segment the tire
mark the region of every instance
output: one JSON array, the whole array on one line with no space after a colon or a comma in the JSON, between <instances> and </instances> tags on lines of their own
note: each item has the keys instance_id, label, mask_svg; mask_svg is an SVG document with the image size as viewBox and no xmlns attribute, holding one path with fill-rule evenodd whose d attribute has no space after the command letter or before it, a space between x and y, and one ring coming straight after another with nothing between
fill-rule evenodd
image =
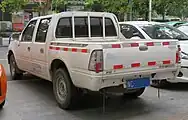
<instances>
[{"instance_id":1,"label":"tire","mask_svg":"<svg viewBox=\"0 0 188 120\"><path fill-rule=\"evenodd\" d=\"M5 99L0 105L0 109L2 109L3 108L5 104Z\"/></svg>"},{"instance_id":2,"label":"tire","mask_svg":"<svg viewBox=\"0 0 188 120\"><path fill-rule=\"evenodd\" d=\"M18 69L13 53L10 57L10 64L9 64L11 76L12 80L15 80L22 79L23 75L23 74L19 68Z\"/></svg>"},{"instance_id":3,"label":"tire","mask_svg":"<svg viewBox=\"0 0 188 120\"><path fill-rule=\"evenodd\" d=\"M55 98L60 108L65 109L65 110L72 109L77 102L76 102L78 99L78 95L79 95L78 91L74 85L73 84L68 73L65 69L61 68L60 68L56 70L55 71L55 72L53 76L53 90Z\"/></svg>"},{"instance_id":4,"label":"tire","mask_svg":"<svg viewBox=\"0 0 188 120\"><path fill-rule=\"evenodd\" d=\"M165 80L158 81L160 80L153 80L151 86L153 87L160 88L164 88L168 86L166 85L170 84L166 81L168 80L163 79Z\"/></svg>"},{"instance_id":5,"label":"tire","mask_svg":"<svg viewBox=\"0 0 188 120\"><path fill-rule=\"evenodd\" d=\"M129 97L127 98L136 98L140 96L144 93L145 89L145 87L143 88L141 88L135 91L136 92L128 93L124 93L123 97L124 96L125 98Z\"/></svg>"}]
</instances>

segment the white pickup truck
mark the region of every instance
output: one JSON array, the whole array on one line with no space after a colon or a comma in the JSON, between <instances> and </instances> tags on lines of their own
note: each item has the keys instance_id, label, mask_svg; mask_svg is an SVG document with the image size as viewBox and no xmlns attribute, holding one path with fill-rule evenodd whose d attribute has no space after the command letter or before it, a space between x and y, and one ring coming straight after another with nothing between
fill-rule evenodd
<instances>
[{"instance_id":1,"label":"white pickup truck","mask_svg":"<svg viewBox=\"0 0 188 120\"><path fill-rule=\"evenodd\" d=\"M174 79L179 71L179 62L178 40L126 40L121 33L117 18L114 14L101 12L62 12L62 13L39 17L33 18L28 24L17 39L11 42L9 46L8 57L8 62L10 65L10 71L13 79L19 79L25 71L34 75L53 82L53 89L56 100L59 106L64 109L69 109L76 101L80 92L83 90L98 91L106 91L118 88L118 90L121 89L124 94L136 97L140 96L144 92L145 87L149 86L152 79Z\"/></svg>"}]
</instances>

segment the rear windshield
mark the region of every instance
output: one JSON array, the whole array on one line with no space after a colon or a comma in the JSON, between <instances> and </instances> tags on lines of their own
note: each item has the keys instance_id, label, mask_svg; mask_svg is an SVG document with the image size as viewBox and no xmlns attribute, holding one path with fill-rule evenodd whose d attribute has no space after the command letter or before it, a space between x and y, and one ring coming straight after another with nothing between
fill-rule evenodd
<instances>
[{"instance_id":1,"label":"rear windshield","mask_svg":"<svg viewBox=\"0 0 188 120\"><path fill-rule=\"evenodd\" d=\"M89 30L90 28L91 36L92 37L103 37L103 21L102 17L90 17L90 27L88 27L88 17L74 17L74 24L75 22L74 30L75 36L76 38L85 37L89 37ZM56 31L56 37L59 38L71 38L73 37L72 22L72 18L70 17L64 17L59 20ZM110 37L117 36L117 32L114 24L111 18L105 18L105 35L106 37Z\"/></svg>"},{"instance_id":2,"label":"rear windshield","mask_svg":"<svg viewBox=\"0 0 188 120\"><path fill-rule=\"evenodd\" d=\"M184 40L188 40L188 36L187 35L176 28L170 26L165 24L149 24L147 25L140 25L141 29L144 31L145 31L146 34L153 39L175 39Z\"/></svg>"}]
</instances>

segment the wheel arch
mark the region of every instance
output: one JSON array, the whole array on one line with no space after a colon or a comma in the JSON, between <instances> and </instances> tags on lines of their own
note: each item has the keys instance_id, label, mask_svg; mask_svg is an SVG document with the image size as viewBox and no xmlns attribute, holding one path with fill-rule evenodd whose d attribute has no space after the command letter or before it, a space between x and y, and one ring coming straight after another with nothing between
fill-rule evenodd
<instances>
[{"instance_id":1,"label":"wheel arch","mask_svg":"<svg viewBox=\"0 0 188 120\"><path fill-rule=\"evenodd\" d=\"M8 64L10 64L10 56L15 54L12 52L14 51L10 50L8 52L8 57L7 55L8 59Z\"/></svg>"},{"instance_id":2,"label":"wheel arch","mask_svg":"<svg viewBox=\"0 0 188 120\"><path fill-rule=\"evenodd\" d=\"M52 60L52 61L50 65L50 69L49 70L51 78L52 80L53 72L59 68L64 68L67 72L67 73L69 76L72 82L72 78L70 72L70 71L67 66L67 65L63 60L59 59L56 59Z\"/></svg>"}]
</instances>

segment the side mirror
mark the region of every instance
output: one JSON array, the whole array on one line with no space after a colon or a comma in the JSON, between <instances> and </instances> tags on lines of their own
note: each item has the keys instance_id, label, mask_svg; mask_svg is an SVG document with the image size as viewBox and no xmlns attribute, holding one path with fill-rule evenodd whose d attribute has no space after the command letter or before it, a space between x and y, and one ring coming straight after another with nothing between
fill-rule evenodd
<instances>
[{"instance_id":1,"label":"side mirror","mask_svg":"<svg viewBox=\"0 0 188 120\"><path fill-rule=\"evenodd\" d=\"M15 40L19 40L19 35L20 37L21 33L13 33L12 35L12 39Z\"/></svg>"}]
</instances>

